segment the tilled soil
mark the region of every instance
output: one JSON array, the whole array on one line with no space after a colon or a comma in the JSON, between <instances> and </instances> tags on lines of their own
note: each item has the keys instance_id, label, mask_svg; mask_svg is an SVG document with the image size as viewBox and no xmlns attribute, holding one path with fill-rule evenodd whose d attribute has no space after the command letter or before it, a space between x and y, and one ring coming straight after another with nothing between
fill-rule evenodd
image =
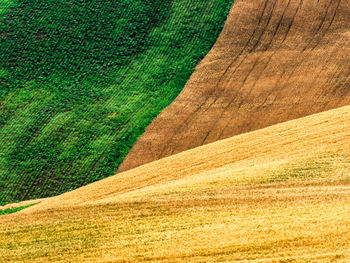
<instances>
[{"instance_id":1,"label":"tilled soil","mask_svg":"<svg viewBox=\"0 0 350 263\"><path fill-rule=\"evenodd\" d=\"M219 140L279 123L350 104L350 1L346 0L237 0L233 6L223 31L211 51L200 63L177 99L156 118L134 146L118 170L124 171L164 157Z\"/></svg>"}]
</instances>

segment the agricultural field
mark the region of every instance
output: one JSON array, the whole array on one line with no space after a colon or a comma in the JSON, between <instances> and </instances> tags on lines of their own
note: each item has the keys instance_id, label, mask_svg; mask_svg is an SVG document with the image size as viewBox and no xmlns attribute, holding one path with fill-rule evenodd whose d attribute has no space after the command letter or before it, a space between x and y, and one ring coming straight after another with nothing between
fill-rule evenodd
<instances>
[{"instance_id":1,"label":"agricultural field","mask_svg":"<svg viewBox=\"0 0 350 263\"><path fill-rule=\"evenodd\" d=\"M189 1L183 0L128 1L124 0L111 1L101 0L82 1L50 0L0 0L0 36L1 40L0 59L0 204L56 195L114 174L131 147L153 119L176 98L198 63L209 51L219 34L232 4L232 0Z\"/></svg>"},{"instance_id":2,"label":"agricultural field","mask_svg":"<svg viewBox=\"0 0 350 263\"><path fill-rule=\"evenodd\" d=\"M179 96L151 124L137 142L119 168L120 172L196 147L240 134L283 122L343 106L350 105L350 0L236 0L232 8L223 30L213 48L197 67Z\"/></svg>"},{"instance_id":3,"label":"agricultural field","mask_svg":"<svg viewBox=\"0 0 350 263\"><path fill-rule=\"evenodd\" d=\"M278 262L350 262L350 147L350 106L347 106L230 138L187 151L113 176L56 197L48 198L15 214L0 216L0 261L15 262L73 262Z\"/></svg>"},{"instance_id":4,"label":"agricultural field","mask_svg":"<svg viewBox=\"0 0 350 263\"><path fill-rule=\"evenodd\" d=\"M0 0L0 262L159 262L350 263L350 0L189 0Z\"/></svg>"}]
</instances>

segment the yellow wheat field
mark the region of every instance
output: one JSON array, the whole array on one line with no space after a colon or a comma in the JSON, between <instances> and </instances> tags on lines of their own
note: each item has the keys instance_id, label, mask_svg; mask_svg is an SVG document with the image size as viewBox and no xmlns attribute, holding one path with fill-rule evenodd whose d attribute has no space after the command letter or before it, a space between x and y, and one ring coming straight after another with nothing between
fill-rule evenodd
<instances>
[{"instance_id":1,"label":"yellow wheat field","mask_svg":"<svg viewBox=\"0 0 350 263\"><path fill-rule=\"evenodd\" d=\"M15 214L0 216L0 262L136 262L140 261L167 262L350 262L350 106L348 106L230 138L157 161L103 180L63 195L42 200L39 204Z\"/></svg>"}]
</instances>

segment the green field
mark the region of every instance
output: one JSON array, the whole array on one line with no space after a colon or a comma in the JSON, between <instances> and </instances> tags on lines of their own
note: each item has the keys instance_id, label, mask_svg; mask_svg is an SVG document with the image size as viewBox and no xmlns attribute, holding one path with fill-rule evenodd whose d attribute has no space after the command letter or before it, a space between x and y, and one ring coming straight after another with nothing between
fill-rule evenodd
<instances>
[{"instance_id":1,"label":"green field","mask_svg":"<svg viewBox=\"0 0 350 263\"><path fill-rule=\"evenodd\" d=\"M0 0L0 56L1 60L0 83L0 205L23 200L56 195L114 174L131 147L147 126L158 114L176 98L198 63L209 51L221 30L233 0L156 0L152 1L104 0Z\"/></svg>"},{"instance_id":2,"label":"green field","mask_svg":"<svg viewBox=\"0 0 350 263\"><path fill-rule=\"evenodd\" d=\"M33 206L35 204L29 204L31 205L22 206L13 208L9 208L1 210L0 211L0 216L3 215L14 213L22 210L29 207Z\"/></svg>"}]
</instances>

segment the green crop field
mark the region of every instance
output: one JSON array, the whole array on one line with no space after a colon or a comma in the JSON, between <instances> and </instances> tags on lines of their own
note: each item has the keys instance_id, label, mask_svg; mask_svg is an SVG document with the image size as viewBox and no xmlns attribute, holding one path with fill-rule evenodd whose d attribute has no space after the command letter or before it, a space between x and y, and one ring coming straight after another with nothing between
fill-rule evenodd
<instances>
[{"instance_id":1,"label":"green crop field","mask_svg":"<svg viewBox=\"0 0 350 263\"><path fill-rule=\"evenodd\" d=\"M153 119L176 98L198 63L209 51L221 30L233 0L156 0L152 1L130 0L0 0L0 59L0 205L23 200L56 195L114 174L131 147Z\"/></svg>"}]
</instances>

